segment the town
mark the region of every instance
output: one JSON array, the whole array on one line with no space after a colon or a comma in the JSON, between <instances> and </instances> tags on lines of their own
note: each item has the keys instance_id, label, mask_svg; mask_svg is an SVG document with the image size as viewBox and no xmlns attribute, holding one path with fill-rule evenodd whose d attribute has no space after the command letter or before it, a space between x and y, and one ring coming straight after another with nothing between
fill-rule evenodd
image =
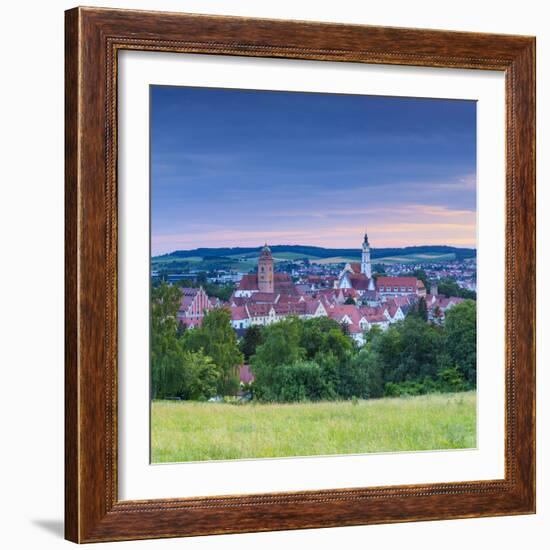
<instances>
[{"instance_id":1,"label":"town","mask_svg":"<svg viewBox=\"0 0 550 550\"><path fill-rule=\"evenodd\" d=\"M178 313L178 322L187 329L198 327L208 310L224 307L230 311L231 325L240 338L253 325L267 326L292 316L304 319L327 317L338 322L359 347L365 344L367 334L374 326L384 331L392 324L404 319L410 311L424 312L426 321L443 325L448 310L465 300L464 296L454 295L448 291L439 293L437 281L455 280L455 294L462 294L466 291L475 295L475 257L458 262L409 264L397 262L383 265L372 264L369 239L366 232L361 245L361 262L348 262L338 269L332 264L325 265L316 263L291 261L276 263L267 242L261 250L255 271L250 273L228 274L215 273L206 280L212 283L236 285L227 300L209 294L204 285L181 286L182 298ZM413 276L421 270L424 276Z\"/></svg>"}]
</instances>

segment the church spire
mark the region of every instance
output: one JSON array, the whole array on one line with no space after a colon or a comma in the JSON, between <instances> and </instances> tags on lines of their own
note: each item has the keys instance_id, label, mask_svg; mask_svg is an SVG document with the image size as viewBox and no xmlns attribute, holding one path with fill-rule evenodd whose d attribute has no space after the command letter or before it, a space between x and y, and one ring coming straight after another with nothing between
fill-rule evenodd
<instances>
[{"instance_id":1,"label":"church spire","mask_svg":"<svg viewBox=\"0 0 550 550\"><path fill-rule=\"evenodd\" d=\"M367 231L365 229L364 239L362 247L361 266L361 272L365 275L370 279L372 276L372 272L370 254L370 247L368 239Z\"/></svg>"}]
</instances>

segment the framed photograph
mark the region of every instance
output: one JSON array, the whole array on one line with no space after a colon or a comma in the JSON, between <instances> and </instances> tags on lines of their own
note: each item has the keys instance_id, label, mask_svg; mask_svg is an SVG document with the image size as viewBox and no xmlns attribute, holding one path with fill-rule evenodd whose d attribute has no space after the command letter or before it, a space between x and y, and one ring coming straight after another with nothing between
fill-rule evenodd
<instances>
[{"instance_id":1,"label":"framed photograph","mask_svg":"<svg viewBox=\"0 0 550 550\"><path fill-rule=\"evenodd\" d=\"M66 12L66 536L75 543L520 514L535 512L535 41L532 37L75 7Z\"/></svg>"}]
</instances>

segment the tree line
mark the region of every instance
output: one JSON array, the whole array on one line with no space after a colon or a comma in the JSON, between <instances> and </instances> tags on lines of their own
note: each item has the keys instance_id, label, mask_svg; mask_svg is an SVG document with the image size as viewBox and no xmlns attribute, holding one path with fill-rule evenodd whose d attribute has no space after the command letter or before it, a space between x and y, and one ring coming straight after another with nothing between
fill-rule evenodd
<instances>
[{"instance_id":1,"label":"tree line","mask_svg":"<svg viewBox=\"0 0 550 550\"><path fill-rule=\"evenodd\" d=\"M345 333L345 329L335 321L324 317L306 320L290 318L266 327L251 327L243 339L241 349L248 357L255 377L254 394L258 400L280 402L361 398L377 398L387 396L412 395L434 392L453 392L474 389L476 385L476 309L474 301L466 301L448 310L443 327L425 322L422 312L414 311L404 320L391 325L385 332L374 326L366 335L367 343L359 349ZM251 332L256 346L250 344Z\"/></svg>"},{"instance_id":2,"label":"tree line","mask_svg":"<svg viewBox=\"0 0 550 550\"><path fill-rule=\"evenodd\" d=\"M255 400L267 402L288 402L366 398L468 390L476 387L476 303L469 299L455 306L446 313L445 323L440 326L426 322L422 308L414 310L405 319L389 326L385 332L374 326L366 335L366 344L359 348L347 334L346 327L329 318L323 317L304 320L296 317L291 317L265 327L251 326L239 341L231 326L229 311L222 308L209 311L198 328L184 330L176 318L182 292L175 286L162 284L152 290L151 362L152 398L180 397L184 399L203 400L216 395L234 395L239 389L239 366L244 362L249 363L255 379L250 388Z\"/></svg>"},{"instance_id":3,"label":"tree line","mask_svg":"<svg viewBox=\"0 0 550 550\"><path fill-rule=\"evenodd\" d=\"M202 400L217 395L235 395L239 388L239 367L242 363L243 356L238 346L236 335L231 326L229 311L222 308L211 310L204 318L200 327L187 331L176 320L182 294L177 286L163 283L152 289L151 304L151 392L153 398L179 397L183 399Z\"/></svg>"}]
</instances>

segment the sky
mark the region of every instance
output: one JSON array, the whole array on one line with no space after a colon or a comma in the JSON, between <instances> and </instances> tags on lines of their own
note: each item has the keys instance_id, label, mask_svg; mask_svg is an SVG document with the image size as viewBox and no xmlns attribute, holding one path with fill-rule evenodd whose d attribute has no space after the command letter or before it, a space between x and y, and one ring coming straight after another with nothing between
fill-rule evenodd
<instances>
[{"instance_id":1,"label":"sky","mask_svg":"<svg viewBox=\"0 0 550 550\"><path fill-rule=\"evenodd\" d=\"M151 86L151 249L153 255L201 247L254 246L292 244L359 249L366 230L372 248L437 244L476 247L476 105L475 101L184 87Z\"/></svg>"}]
</instances>

